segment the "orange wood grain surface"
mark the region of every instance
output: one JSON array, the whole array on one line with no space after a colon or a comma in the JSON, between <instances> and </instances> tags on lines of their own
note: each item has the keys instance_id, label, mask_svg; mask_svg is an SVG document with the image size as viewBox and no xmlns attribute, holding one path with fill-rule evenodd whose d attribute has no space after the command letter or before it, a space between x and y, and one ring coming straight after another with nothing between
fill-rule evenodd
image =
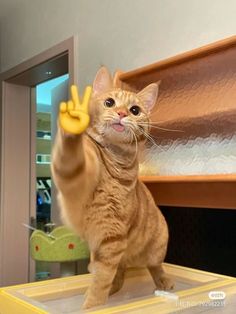
<instances>
[{"instance_id":1,"label":"orange wood grain surface","mask_svg":"<svg viewBox=\"0 0 236 314\"><path fill-rule=\"evenodd\" d=\"M119 72L116 77L116 86L132 90L139 90L148 84L161 80L160 95L155 112L152 116L152 121L163 121L162 126L182 126L185 131L184 136L207 137L212 133L224 136L236 133L236 123L232 117L232 112L236 111L236 35L224 40L166 59L150 65L127 72ZM145 176L141 178L150 190L158 205L236 209L236 172L235 174L183 176ZM171 135L163 134L163 138L171 139ZM182 134L174 134L177 139Z\"/></svg>"},{"instance_id":2,"label":"orange wood grain surface","mask_svg":"<svg viewBox=\"0 0 236 314\"><path fill-rule=\"evenodd\" d=\"M210 176L165 176L141 177L142 180L150 190L155 200L158 205L167 206L200 207L211 208L232 209L236 209L236 175L230 175L214 176L208 175Z\"/></svg>"}]
</instances>

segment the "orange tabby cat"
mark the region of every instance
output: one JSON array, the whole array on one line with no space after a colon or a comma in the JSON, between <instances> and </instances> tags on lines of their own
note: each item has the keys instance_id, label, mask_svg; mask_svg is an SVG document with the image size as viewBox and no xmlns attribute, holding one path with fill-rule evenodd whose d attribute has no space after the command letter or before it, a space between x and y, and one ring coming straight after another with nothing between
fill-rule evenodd
<instances>
[{"instance_id":1,"label":"orange tabby cat","mask_svg":"<svg viewBox=\"0 0 236 314\"><path fill-rule=\"evenodd\" d=\"M112 79L107 69L103 66L97 73L93 87L93 93L89 106L90 124L85 132L79 135L71 134L59 126L57 136L53 150L52 165L53 178L58 190L58 197L63 221L70 226L83 238L88 242L93 259L89 267L94 275L92 283L87 292L83 308L88 308L106 303L108 295L118 291L123 285L125 269L129 266L144 266L148 268L157 288L162 289L169 289L173 286L172 281L163 273L162 264L166 254L168 238L168 229L165 219L156 205L149 191L138 178L138 169L139 165L138 154L149 130L149 114L156 101L158 92L158 84L151 84L137 94L119 89L113 87ZM76 96L67 104L63 103L60 110L61 126L64 119L79 125L87 113L85 108L78 109Z\"/></svg>"}]
</instances>

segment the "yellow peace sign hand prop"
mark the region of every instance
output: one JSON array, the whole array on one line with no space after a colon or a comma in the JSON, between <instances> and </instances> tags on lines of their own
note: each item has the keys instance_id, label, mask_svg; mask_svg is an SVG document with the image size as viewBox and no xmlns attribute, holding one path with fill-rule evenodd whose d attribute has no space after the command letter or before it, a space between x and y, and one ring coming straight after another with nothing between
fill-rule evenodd
<instances>
[{"instance_id":1,"label":"yellow peace sign hand prop","mask_svg":"<svg viewBox=\"0 0 236 314\"><path fill-rule=\"evenodd\" d=\"M72 134L80 134L86 130L89 124L90 118L88 112L88 104L91 96L92 88L91 86L87 86L85 90L84 97L81 103L78 92L77 86L73 85L71 87L71 95L72 99L67 102L61 102L60 104L59 121L60 125L65 132Z\"/></svg>"}]
</instances>

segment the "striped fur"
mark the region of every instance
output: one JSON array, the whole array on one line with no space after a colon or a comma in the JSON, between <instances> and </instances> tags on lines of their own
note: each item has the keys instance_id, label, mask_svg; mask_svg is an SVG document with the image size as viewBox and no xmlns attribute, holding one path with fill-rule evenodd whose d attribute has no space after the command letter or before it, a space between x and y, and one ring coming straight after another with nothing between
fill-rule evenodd
<instances>
[{"instance_id":1,"label":"striped fur","mask_svg":"<svg viewBox=\"0 0 236 314\"><path fill-rule=\"evenodd\" d=\"M113 88L108 71L102 68L103 73L95 79L94 95L90 104L91 123L85 134L77 136L69 135L59 128L53 150L52 167L53 178L58 190L58 197L63 221L70 226L83 238L88 242L92 255L92 259L89 268L94 275L93 281L87 292L83 308L87 308L106 303L109 294L116 292L122 287L126 268L130 266L147 266L157 287L164 289L172 288L172 283L164 274L161 265L165 257L168 240L168 229L165 219L155 204L150 192L138 178L138 163L141 144L145 141L145 137L138 126L138 122L149 122L148 111L145 101L145 96L143 92L138 94ZM124 110L127 114L124 132L117 132L111 128L111 123L118 120L118 110ZM141 115L135 116L128 110L133 104L141 107ZM104 108L104 100L110 97L115 100L116 104L113 108ZM96 88L97 80L106 75L106 83L98 92ZM155 104L157 92L153 92L153 100ZM143 130L148 133L148 126L144 126ZM153 85L149 91L158 87Z\"/></svg>"}]
</instances>

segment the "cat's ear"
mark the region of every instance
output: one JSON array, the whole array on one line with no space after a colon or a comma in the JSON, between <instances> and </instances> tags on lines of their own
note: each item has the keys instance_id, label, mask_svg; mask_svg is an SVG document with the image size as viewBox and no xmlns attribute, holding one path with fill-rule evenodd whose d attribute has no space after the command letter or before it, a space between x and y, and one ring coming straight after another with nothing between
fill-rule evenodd
<instances>
[{"instance_id":1,"label":"cat's ear","mask_svg":"<svg viewBox=\"0 0 236 314\"><path fill-rule=\"evenodd\" d=\"M124 72L120 70L116 70L113 76L113 86L118 88L119 86L120 88L121 83L119 78L120 76L120 75Z\"/></svg>"},{"instance_id":2,"label":"cat's ear","mask_svg":"<svg viewBox=\"0 0 236 314\"><path fill-rule=\"evenodd\" d=\"M100 68L97 73L95 79L93 83L93 92L95 95L106 92L107 91L113 87L112 78L107 68L103 66L103 67Z\"/></svg>"},{"instance_id":3,"label":"cat's ear","mask_svg":"<svg viewBox=\"0 0 236 314\"><path fill-rule=\"evenodd\" d=\"M147 86L137 94L143 103L148 113L151 111L155 104L158 96L158 92L160 83L160 81L156 83L153 83Z\"/></svg>"}]
</instances>

